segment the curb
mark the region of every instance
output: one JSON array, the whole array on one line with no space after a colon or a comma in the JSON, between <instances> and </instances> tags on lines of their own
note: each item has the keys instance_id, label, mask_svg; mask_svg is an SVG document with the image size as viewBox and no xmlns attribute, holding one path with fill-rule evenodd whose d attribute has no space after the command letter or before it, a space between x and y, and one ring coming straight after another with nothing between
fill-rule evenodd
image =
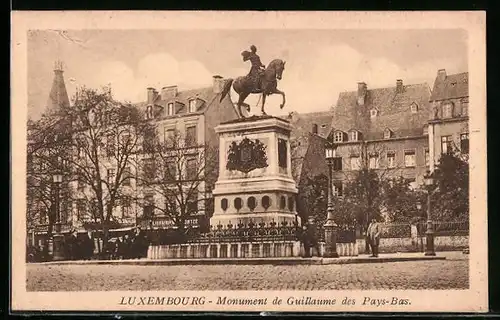
<instances>
[{"instance_id":1,"label":"curb","mask_svg":"<svg viewBox=\"0 0 500 320\"><path fill-rule=\"evenodd\" d=\"M344 264L379 263L396 262L418 261L441 260L445 260L447 257L439 256L416 256L414 257L381 257L377 258L363 257L318 258L227 258L205 259L167 259L151 260L147 259L133 260L102 260L80 261L59 261L35 263L30 263L33 265L45 265L49 266L64 265L163 265L167 266L180 265L267 265L321 265Z\"/></svg>"}]
</instances>

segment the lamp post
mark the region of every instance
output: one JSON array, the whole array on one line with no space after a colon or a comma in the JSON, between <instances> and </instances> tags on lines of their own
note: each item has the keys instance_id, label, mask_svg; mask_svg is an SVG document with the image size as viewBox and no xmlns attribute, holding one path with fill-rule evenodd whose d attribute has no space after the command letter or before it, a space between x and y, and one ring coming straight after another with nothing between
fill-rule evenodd
<instances>
[{"instance_id":1,"label":"lamp post","mask_svg":"<svg viewBox=\"0 0 500 320\"><path fill-rule=\"evenodd\" d=\"M328 167L328 197L327 216L327 220L324 226L325 238L325 251L323 256L329 258L337 258L338 254L336 248L336 231L337 226L334 220L333 190L333 164L336 151L336 145L331 143L327 145L325 151L326 155L326 159Z\"/></svg>"},{"instance_id":2,"label":"lamp post","mask_svg":"<svg viewBox=\"0 0 500 320\"><path fill-rule=\"evenodd\" d=\"M427 191L427 219L426 242L426 249L424 255L427 256L435 256L434 243L434 227L432 219L431 200L432 190L434 186L434 180L429 170L424 177L424 181L425 187Z\"/></svg>"},{"instance_id":3,"label":"lamp post","mask_svg":"<svg viewBox=\"0 0 500 320\"><path fill-rule=\"evenodd\" d=\"M55 234L53 234L53 260L64 260L63 243L63 236L61 233L60 208L60 185L63 179L61 174L58 173L53 175L54 196L54 200L55 206L54 205L55 213Z\"/></svg>"}]
</instances>

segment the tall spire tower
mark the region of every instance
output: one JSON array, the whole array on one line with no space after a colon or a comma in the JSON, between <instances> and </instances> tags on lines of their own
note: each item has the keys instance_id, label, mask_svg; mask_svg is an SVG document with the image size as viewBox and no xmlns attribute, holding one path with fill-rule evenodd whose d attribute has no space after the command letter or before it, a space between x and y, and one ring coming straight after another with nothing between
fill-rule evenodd
<instances>
[{"instance_id":1,"label":"tall spire tower","mask_svg":"<svg viewBox=\"0 0 500 320\"><path fill-rule=\"evenodd\" d=\"M56 61L54 65L54 76L52 86L49 97L47 103L47 110L57 110L63 107L69 107L70 103L68 95L65 84L63 73L63 63L60 61Z\"/></svg>"}]
</instances>

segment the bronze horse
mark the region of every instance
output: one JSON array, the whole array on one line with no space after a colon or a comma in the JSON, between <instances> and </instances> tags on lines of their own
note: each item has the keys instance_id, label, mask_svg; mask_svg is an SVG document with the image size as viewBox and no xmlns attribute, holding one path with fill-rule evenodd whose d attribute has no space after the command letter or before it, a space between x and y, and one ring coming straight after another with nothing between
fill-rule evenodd
<instances>
[{"instance_id":1,"label":"bronze horse","mask_svg":"<svg viewBox=\"0 0 500 320\"><path fill-rule=\"evenodd\" d=\"M256 86L254 81L248 76L242 76L235 79L227 79L221 94L220 102L222 101L229 92L232 84L233 89L240 96L237 103L239 116L243 117L241 110L242 105L246 107L247 111L250 111L250 105L244 102L249 94L262 94L262 114L265 115L264 106L265 106L266 96L273 94L280 94L283 98L280 108L284 107L286 101L284 92L277 89L277 80L282 80L282 74L285 68L285 61L277 59L271 61L267 67L260 76L260 87Z\"/></svg>"}]
</instances>

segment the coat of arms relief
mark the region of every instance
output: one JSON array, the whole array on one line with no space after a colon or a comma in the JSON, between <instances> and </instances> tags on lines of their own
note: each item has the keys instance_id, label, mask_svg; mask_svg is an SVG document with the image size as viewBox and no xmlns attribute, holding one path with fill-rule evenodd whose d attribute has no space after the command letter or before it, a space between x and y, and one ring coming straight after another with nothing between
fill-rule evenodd
<instances>
[{"instance_id":1,"label":"coat of arms relief","mask_svg":"<svg viewBox=\"0 0 500 320\"><path fill-rule=\"evenodd\" d=\"M238 143L234 140L231 144L228 151L228 156L226 168L228 170L235 170L247 173L259 168L263 168L268 167L266 151L266 146L258 139L252 140L246 137L242 141Z\"/></svg>"}]
</instances>

